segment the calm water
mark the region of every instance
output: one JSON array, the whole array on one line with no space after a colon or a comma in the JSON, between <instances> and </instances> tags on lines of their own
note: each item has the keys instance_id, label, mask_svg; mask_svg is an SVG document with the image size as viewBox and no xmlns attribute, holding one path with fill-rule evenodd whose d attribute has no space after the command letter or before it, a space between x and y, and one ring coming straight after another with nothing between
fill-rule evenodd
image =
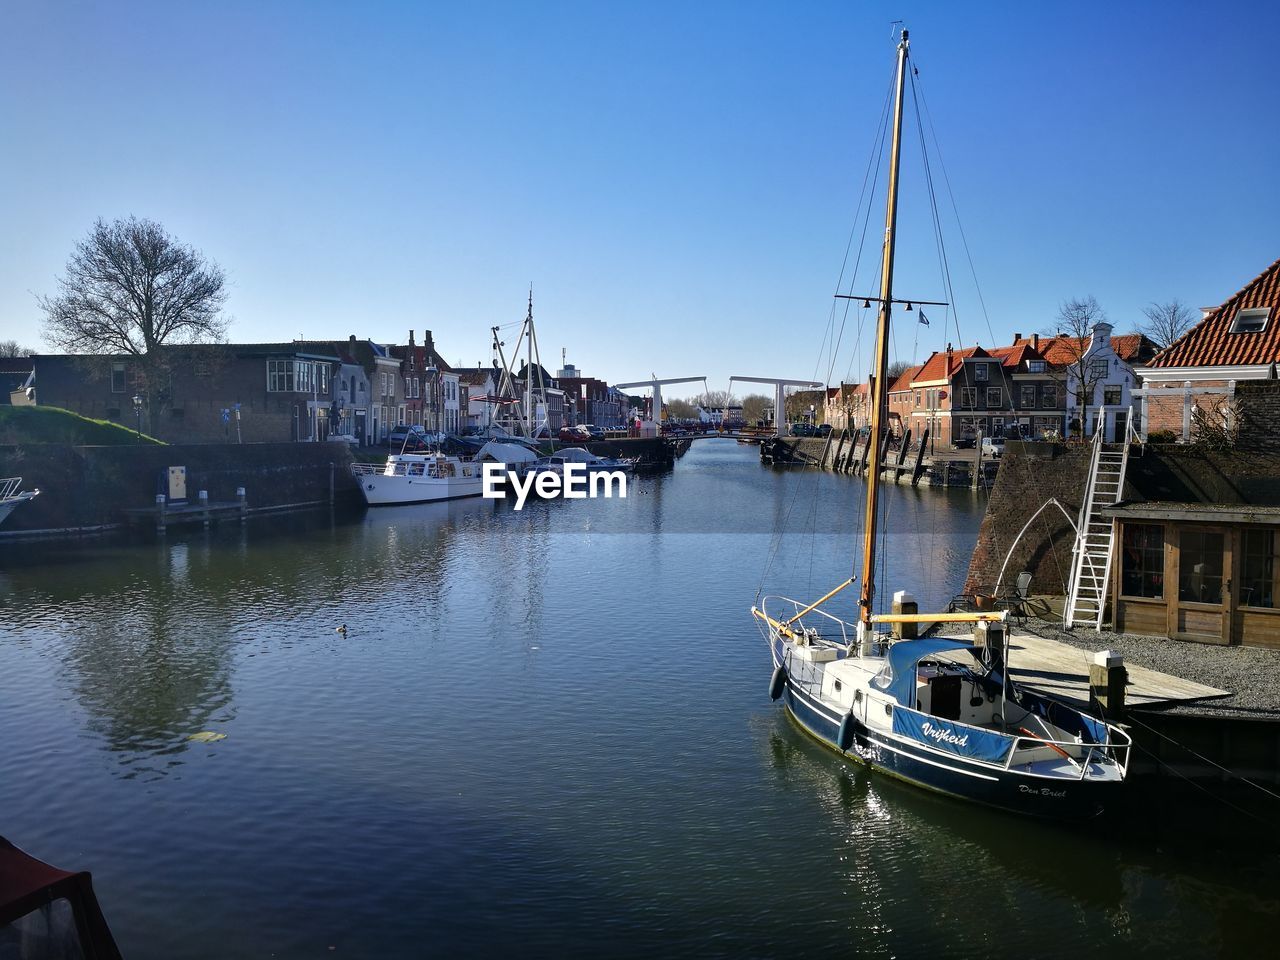
<instances>
[{"instance_id":1,"label":"calm water","mask_svg":"<svg viewBox=\"0 0 1280 960\"><path fill-rule=\"evenodd\" d=\"M762 470L751 447L699 442L670 475L640 479L627 500L533 503L521 513L484 501L374 511L340 522L322 516L123 545L0 547L0 834L59 866L88 867L127 958L470 956L1057 956L1258 952L1280 919L1275 853L1239 833L1203 843L1197 824L1232 819L1222 804L1189 805L1174 828L1059 828L987 813L867 775L807 739L767 697L768 653L747 612L767 567L767 590L815 597L848 574L860 486L850 478ZM983 507L968 491L891 490L889 587L910 586L927 605L958 590ZM201 730L226 734L215 744L187 740Z\"/></svg>"}]
</instances>

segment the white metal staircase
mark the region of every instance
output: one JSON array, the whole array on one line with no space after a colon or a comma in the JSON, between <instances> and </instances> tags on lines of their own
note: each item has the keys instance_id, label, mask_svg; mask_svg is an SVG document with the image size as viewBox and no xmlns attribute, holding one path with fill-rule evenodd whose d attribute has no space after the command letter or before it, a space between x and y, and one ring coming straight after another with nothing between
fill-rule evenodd
<instances>
[{"instance_id":1,"label":"white metal staircase","mask_svg":"<svg viewBox=\"0 0 1280 960\"><path fill-rule=\"evenodd\" d=\"M1131 440L1136 439L1129 419L1124 442L1108 444L1103 441L1103 432L1100 428L1093 437L1088 479L1079 517L1072 561L1072 569L1064 620L1067 626L1088 625L1101 629L1114 550L1112 519L1101 515L1101 510L1121 500Z\"/></svg>"}]
</instances>

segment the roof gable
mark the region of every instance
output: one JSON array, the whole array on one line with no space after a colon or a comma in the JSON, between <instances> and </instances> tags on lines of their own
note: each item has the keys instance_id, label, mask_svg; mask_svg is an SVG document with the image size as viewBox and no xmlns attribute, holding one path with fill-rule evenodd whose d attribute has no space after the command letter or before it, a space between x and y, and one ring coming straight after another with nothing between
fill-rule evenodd
<instances>
[{"instance_id":1,"label":"roof gable","mask_svg":"<svg viewBox=\"0 0 1280 960\"><path fill-rule=\"evenodd\" d=\"M1277 260L1189 331L1154 357L1148 366L1159 368L1269 364L1280 361L1280 289L1280 260ZM1232 333L1231 326L1239 310L1270 306L1272 313L1263 331L1254 333Z\"/></svg>"}]
</instances>

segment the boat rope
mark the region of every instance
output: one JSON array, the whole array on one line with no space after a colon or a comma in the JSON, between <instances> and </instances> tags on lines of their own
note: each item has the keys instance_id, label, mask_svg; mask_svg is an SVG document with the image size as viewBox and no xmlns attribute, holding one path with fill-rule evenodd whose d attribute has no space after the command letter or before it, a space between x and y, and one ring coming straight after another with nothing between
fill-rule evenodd
<instances>
[{"instance_id":1,"label":"boat rope","mask_svg":"<svg viewBox=\"0 0 1280 960\"><path fill-rule=\"evenodd\" d=\"M953 213L969 266L975 289L991 343L995 343L989 316L972 256L963 227L940 145L927 103L923 79L917 84L918 70L912 73L912 82L913 98L919 89L918 116L922 118L922 123L927 123L933 142L943 183L947 190Z\"/></svg>"},{"instance_id":2,"label":"boat rope","mask_svg":"<svg viewBox=\"0 0 1280 960\"><path fill-rule=\"evenodd\" d=\"M1127 720L1145 729L1166 741L1184 750L1203 762L1275 799L1280 800L1280 793L1271 790L1199 753L1190 747L1140 721L1130 713Z\"/></svg>"},{"instance_id":3,"label":"boat rope","mask_svg":"<svg viewBox=\"0 0 1280 960\"><path fill-rule=\"evenodd\" d=\"M1213 792L1204 785L1189 777L1150 751L1135 743L1132 748L1139 750L1153 760L1160 766L1202 792L1211 798L1240 813L1267 826L1269 831L1274 825L1272 820L1260 816L1240 806Z\"/></svg>"}]
</instances>

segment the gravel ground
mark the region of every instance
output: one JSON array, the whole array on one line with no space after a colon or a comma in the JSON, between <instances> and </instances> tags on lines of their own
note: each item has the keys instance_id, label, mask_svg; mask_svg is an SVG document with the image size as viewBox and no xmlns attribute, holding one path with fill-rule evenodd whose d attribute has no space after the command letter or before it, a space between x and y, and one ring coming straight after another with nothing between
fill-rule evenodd
<instances>
[{"instance_id":1,"label":"gravel ground","mask_svg":"<svg viewBox=\"0 0 1280 960\"><path fill-rule=\"evenodd\" d=\"M1280 720L1280 651L1250 647L1224 646L1145 637L1081 628L1069 633L1058 623L1031 618L1025 626L1014 624L1015 629L1025 629L1040 636L1090 651L1109 649L1121 654L1126 662L1232 692L1232 696L1162 709L1162 712L1243 717Z\"/></svg>"}]
</instances>

